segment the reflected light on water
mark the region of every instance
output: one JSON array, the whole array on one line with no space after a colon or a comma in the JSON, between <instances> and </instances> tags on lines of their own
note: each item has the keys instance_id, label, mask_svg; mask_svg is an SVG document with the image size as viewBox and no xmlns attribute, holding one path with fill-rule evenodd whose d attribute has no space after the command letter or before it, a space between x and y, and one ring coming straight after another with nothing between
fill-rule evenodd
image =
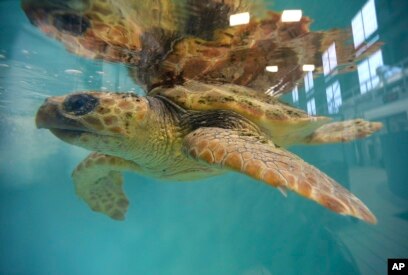
<instances>
[{"instance_id":1,"label":"reflected light on water","mask_svg":"<svg viewBox=\"0 0 408 275\"><path fill-rule=\"evenodd\" d=\"M268 72L278 72L278 66L267 66L266 69Z\"/></svg>"},{"instance_id":2,"label":"reflected light on water","mask_svg":"<svg viewBox=\"0 0 408 275\"><path fill-rule=\"evenodd\" d=\"M306 72L311 72L315 70L315 65L311 64L306 64L302 66L302 70Z\"/></svg>"},{"instance_id":3,"label":"reflected light on water","mask_svg":"<svg viewBox=\"0 0 408 275\"><path fill-rule=\"evenodd\" d=\"M284 10L281 17L281 21L284 22L297 22L301 20L302 16L302 10Z\"/></svg>"},{"instance_id":4,"label":"reflected light on water","mask_svg":"<svg viewBox=\"0 0 408 275\"><path fill-rule=\"evenodd\" d=\"M244 13L234 14L230 16L230 26L234 26L248 24L250 20L250 14L247 12Z\"/></svg>"}]
</instances>

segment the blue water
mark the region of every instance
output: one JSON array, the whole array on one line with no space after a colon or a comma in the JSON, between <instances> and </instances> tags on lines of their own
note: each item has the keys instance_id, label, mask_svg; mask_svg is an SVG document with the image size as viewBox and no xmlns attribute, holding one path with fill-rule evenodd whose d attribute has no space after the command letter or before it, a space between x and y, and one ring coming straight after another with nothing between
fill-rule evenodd
<instances>
[{"instance_id":1,"label":"blue water","mask_svg":"<svg viewBox=\"0 0 408 275\"><path fill-rule=\"evenodd\" d=\"M125 222L116 222L89 210L86 204L76 197L70 176L72 170L89 152L62 142L44 130L36 130L34 122L35 112L47 96L60 95L79 90L100 89L141 92L128 77L124 66L83 59L67 53L62 45L46 37L31 25L21 10L18 1L0 1L0 269L0 274L252 274L386 274L387 258L408 258L408 129L407 62L401 64L408 55L408 36L406 31L408 3L402 0L377 0L378 36L385 43L382 49L383 64L405 70L405 76L397 76L395 81L382 87L383 93L374 87L364 95L360 96L358 72L334 77L341 83L342 106L333 117L338 120L360 117L384 122L384 129L369 138L351 143L308 147L298 146L289 149L294 152L344 185L366 203L378 219L378 225L369 225L355 219L334 214L318 205L292 193L286 198L277 190L240 174L232 173L195 182L166 184L134 174L125 174L125 189L131 203ZM311 28L315 30L349 26L352 19L363 6L365 1L323 1L277 0L268 6L275 9L300 8L316 21ZM321 77L315 80L316 109L318 114L327 115L326 86L334 80ZM299 101L296 105L306 110L306 95L304 89L299 89ZM293 104L291 94L284 99Z\"/></svg>"}]
</instances>

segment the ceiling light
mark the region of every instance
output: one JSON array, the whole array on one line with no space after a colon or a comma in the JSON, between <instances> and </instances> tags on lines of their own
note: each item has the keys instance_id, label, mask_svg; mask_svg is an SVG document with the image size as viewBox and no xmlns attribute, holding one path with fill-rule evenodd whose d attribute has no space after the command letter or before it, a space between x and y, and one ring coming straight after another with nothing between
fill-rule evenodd
<instances>
[{"instance_id":1,"label":"ceiling light","mask_svg":"<svg viewBox=\"0 0 408 275\"><path fill-rule=\"evenodd\" d=\"M266 71L271 72L278 72L278 66L266 66Z\"/></svg>"},{"instance_id":2,"label":"ceiling light","mask_svg":"<svg viewBox=\"0 0 408 275\"><path fill-rule=\"evenodd\" d=\"M297 22L301 20L302 16L302 10L284 10L281 16L281 21L284 22Z\"/></svg>"},{"instance_id":3,"label":"ceiling light","mask_svg":"<svg viewBox=\"0 0 408 275\"><path fill-rule=\"evenodd\" d=\"M230 15L230 26L235 26L239 25L248 24L250 20L250 14L247 12L243 13L242 13Z\"/></svg>"},{"instance_id":4,"label":"ceiling light","mask_svg":"<svg viewBox=\"0 0 408 275\"><path fill-rule=\"evenodd\" d=\"M303 70L304 71L309 71L311 72L315 70L315 65L311 64L305 64L305 66L304 64L302 68Z\"/></svg>"}]
</instances>

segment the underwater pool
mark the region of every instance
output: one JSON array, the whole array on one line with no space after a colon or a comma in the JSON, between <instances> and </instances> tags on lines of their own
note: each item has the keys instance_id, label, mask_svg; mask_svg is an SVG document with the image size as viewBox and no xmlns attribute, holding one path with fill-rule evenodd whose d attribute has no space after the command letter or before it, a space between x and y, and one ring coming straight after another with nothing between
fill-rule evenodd
<instances>
[{"instance_id":1,"label":"underwater pool","mask_svg":"<svg viewBox=\"0 0 408 275\"><path fill-rule=\"evenodd\" d=\"M89 154L88 150L64 142L45 129L36 129L35 115L47 97L64 95L84 90L126 92L144 95L148 86L158 85L167 71L154 80L157 66L143 67L145 86L135 83L135 72L127 73L135 56L112 58L105 47L97 56L95 49L86 49L87 41L74 44L66 34L86 35L82 30L58 25L65 20L75 22L74 15L56 22L57 30L38 23L46 15L28 12L45 7L78 10L98 2L115 2L98 0L42 1L24 1L29 19L18 1L2 0L0 6L0 274L234 274L386 274L388 258L408 258L408 32L408 0L325 0L274 0L253 9L264 16L266 10L278 11L300 9L304 15L311 18L310 32L327 31L331 29L348 30L350 37L320 46L322 51L313 50L315 40L306 40L299 44L284 44L275 55L266 48L268 65L280 64L277 74L257 68L260 59L244 59L239 65L230 60L231 79L239 70L246 77L246 65L256 63L249 76L257 79L251 87L270 96L285 91L282 100L312 115L328 116L337 121L359 118L383 123L382 129L365 138L345 143L289 146L289 150L335 180L359 198L377 218L377 224L370 224L350 216L339 215L293 192L287 192L287 198L279 190L243 174L230 171L218 176L183 182L172 180L164 182L147 175L124 172L124 186L130 205L124 221L116 221L92 210L76 195L71 175L76 166ZM204 26L217 26L213 11L195 7L199 1L176 1L181 7L191 5L191 9L173 11L189 18L187 32L192 37L200 37L200 41L211 40L208 33L198 32ZM199 62L191 64L181 77L207 81L219 72L204 74ZM146 37L149 46L145 56L154 55L164 45L158 36ZM171 21L172 15L158 9L141 6L138 15L147 17L161 11L159 18ZM303 72L300 66L305 64L305 60L317 60L315 71ZM356 57L344 68L346 49L351 50ZM289 28L283 34L292 38L305 29ZM90 22L80 21L80 27L96 27L97 15ZM223 3L233 8L247 2L230 0ZM184 38L177 37L169 47L172 51ZM143 29L148 29L155 21L140 21ZM100 12L108 18L113 10L106 8ZM196 56L186 57L186 67ZM125 18L132 9L119 12ZM132 32L122 39L133 40ZM261 85L270 85L270 89L262 91ZM222 17L233 12L221 10ZM217 77L230 79L221 72ZM114 36L106 31L106 40ZM162 6L172 1L160 0ZM129 0L117 1L125 5Z\"/></svg>"}]
</instances>

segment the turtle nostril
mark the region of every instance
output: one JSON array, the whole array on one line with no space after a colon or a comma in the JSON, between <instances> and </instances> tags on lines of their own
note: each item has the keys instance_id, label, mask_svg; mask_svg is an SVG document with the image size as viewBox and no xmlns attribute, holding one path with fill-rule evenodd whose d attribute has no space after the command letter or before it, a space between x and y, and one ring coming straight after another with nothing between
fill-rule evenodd
<instances>
[{"instance_id":1,"label":"turtle nostril","mask_svg":"<svg viewBox=\"0 0 408 275\"><path fill-rule=\"evenodd\" d=\"M89 20L86 17L70 13L65 13L67 14L57 14L54 19L53 24L59 31L64 31L74 35L77 36L82 34L89 28L90 24Z\"/></svg>"},{"instance_id":2,"label":"turtle nostril","mask_svg":"<svg viewBox=\"0 0 408 275\"><path fill-rule=\"evenodd\" d=\"M90 95L84 94L75 94L70 96L65 100L63 104L65 111L72 113L76 115L84 115L92 111L98 104L98 99Z\"/></svg>"}]
</instances>

